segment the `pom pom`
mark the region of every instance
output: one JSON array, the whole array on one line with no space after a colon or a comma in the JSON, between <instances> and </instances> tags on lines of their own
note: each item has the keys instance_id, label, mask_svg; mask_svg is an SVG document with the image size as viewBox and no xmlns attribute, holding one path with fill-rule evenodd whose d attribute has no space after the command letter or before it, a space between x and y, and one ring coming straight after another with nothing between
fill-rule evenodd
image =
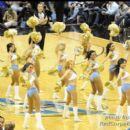
<instances>
[{"instance_id":1,"label":"pom pom","mask_svg":"<svg viewBox=\"0 0 130 130\"><path fill-rule=\"evenodd\" d=\"M82 23L80 26L80 28L84 33L89 32L91 32L91 30L87 24L86 23Z\"/></svg>"},{"instance_id":2,"label":"pom pom","mask_svg":"<svg viewBox=\"0 0 130 130\"><path fill-rule=\"evenodd\" d=\"M33 17L31 17L27 20L27 24L29 27L33 28L39 24L39 21L37 17L31 16Z\"/></svg>"},{"instance_id":3,"label":"pom pom","mask_svg":"<svg viewBox=\"0 0 130 130\"><path fill-rule=\"evenodd\" d=\"M38 60L43 58L44 56L44 52L42 51L40 52L36 55L36 59Z\"/></svg>"},{"instance_id":4,"label":"pom pom","mask_svg":"<svg viewBox=\"0 0 130 130\"><path fill-rule=\"evenodd\" d=\"M83 72L87 70L88 66L88 64L84 63L82 63L81 66Z\"/></svg>"},{"instance_id":5,"label":"pom pom","mask_svg":"<svg viewBox=\"0 0 130 130\"><path fill-rule=\"evenodd\" d=\"M62 86L62 81L57 81L56 84L57 85L60 87Z\"/></svg>"},{"instance_id":6,"label":"pom pom","mask_svg":"<svg viewBox=\"0 0 130 130\"><path fill-rule=\"evenodd\" d=\"M79 79L85 79L86 77L86 75L82 73L81 75L80 73Z\"/></svg>"},{"instance_id":7,"label":"pom pom","mask_svg":"<svg viewBox=\"0 0 130 130\"><path fill-rule=\"evenodd\" d=\"M104 66L105 65L101 64L99 66L99 70L101 73L104 69Z\"/></svg>"},{"instance_id":8,"label":"pom pom","mask_svg":"<svg viewBox=\"0 0 130 130\"><path fill-rule=\"evenodd\" d=\"M19 78L19 82L21 85L22 86L28 88L31 86L30 82L28 81L26 76L20 76Z\"/></svg>"},{"instance_id":9,"label":"pom pom","mask_svg":"<svg viewBox=\"0 0 130 130\"><path fill-rule=\"evenodd\" d=\"M49 76L50 75L57 73L59 71L55 68L51 69L48 71Z\"/></svg>"},{"instance_id":10,"label":"pom pom","mask_svg":"<svg viewBox=\"0 0 130 130\"><path fill-rule=\"evenodd\" d=\"M75 55L78 56L82 54L83 49L80 47L75 47L74 50Z\"/></svg>"},{"instance_id":11,"label":"pom pom","mask_svg":"<svg viewBox=\"0 0 130 130\"><path fill-rule=\"evenodd\" d=\"M112 81L108 81L105 83L105 87L111 90L114 90L114 85Z\"/></svg>"},{"instance_id":12,"label":"pom pom","mask_svg":"<svg viewBox=\"0 0 130 130\"><path fill-rule=\"evenodd\" d=\"M4 37L9 38L14 36L17 35L17 30L15 29L8 29L8 30L4 32Z\"/></svg>"},{"instance_id":13,"label":"pom pom","mask_svg":"<svg viewBox=\"0 0 130 130\"><path fill-rule=\"evenodd\" d=\"M110 31L109 35L113 37L117 36L118 34L119 36L120 30L120 29L118 25L114 23L113 23L108 26L108 30L110 30Z\"/></svg>"},{"instance_id":14,"label":"pom pom","mask_svg":"<svg viewBox=\"0 0 130 130\"><path fill-rule=\"evenodd\" d=\"M59 92L61 90L61 86L58 85L54 88L55 92Z\"/></svg>"},{"instance_id":15,"label":"pom pom","mask_svg":"<svg viewBox=\"0 0 130 130\"><path fill-rule=\"evenodd\" d=\"M1 77L8 77L10 73L8 67L7 66L3 66L1 69L0 74Z\"/></svg>"},{"instance_id":16,"label":"pom pom","mask_svg":"<svg viewBox=\"0 0 130 130\"><path fill-rule=\"evenodd\" d=\"M23 57L18 57L17 60L18 63L24 65L26 62L25 58Z\"/></svg>"},{"instance_id":17,"label":"pom pom","mask_svg":"<svg viewBox=\"0 0 130 130\"><path fill-rule=\"evenodd\" d=\"M38 45L34 45L36 46L34 47L32 52L32 56L36 57L36 61L37 60L44 58L44 53L40 48Z\"/></svg>"},{"instance_id":18,"label":"pom pom","mask_svg":"<svg viewBox=\"0 0 130 130\"><path fill-rule=\"evenodd\" d=\"M8 32L8 30L6 31L4 31L4 37L9 38L10 36Z\"/></svg>"},{"instance_id":19,"label":"pom pom","mask_svg":"<svg viewBox=\"0 0 130 130\"><path fill-rule=\"evenodd\" d=\"M127 50L129 50L130 48L130 40L126 40L125 43L124 45L123 43L123 47Z\"/></svg>"},{"instance_id":20,"label":"pom pom","mask_svg":"<svg viewBox=\"0 0 130 130\"><path fill-rule=\"evenodd\" d=\"M19 79L19 83L25 83L25 80L23 76L20 76Z\"/></svg>"},{"instance_id":21,"label":"pom pom","mask_svg":"<svg viewBox=\"0 0 130 130\"><path fill-rule=\"evenodd\" d=\"M87 33L83 34L83 40L85 41L89 41L91 37L92 38L93 38L93 34L90 32L85 32Z\"/></svg>"},{"instance_id":22,"label":"pom pom","mask_svg":"<svg viewBox=\"0 0 130 130\"><path fill-rule=\"evenodd\" d=\"M66 26L63 22L55 22L52 26L52 30L57 33L61 33L62 32L65 30Z\"/></svg>"},{"instance_id":23,"label":"pom pom","mask_svg":"<svg viewBox=\"0 0 130 130\"><path fill-rule=\"evenodd\" d=\"M29 34L32 40L35 44L39 43L41 41L42 37L40 32L32 32Z\"/></svg>"},{"instance_id":24,"label":"pom pom","mask_svg":"<svg viewBox=\"0 0 130 130\"><path fill-rule=\"evenodd\" d=\"M114 56L114 54L110 54L112 55L109 55L109 57L111 60Z\"/></svg>"}]
</instances>

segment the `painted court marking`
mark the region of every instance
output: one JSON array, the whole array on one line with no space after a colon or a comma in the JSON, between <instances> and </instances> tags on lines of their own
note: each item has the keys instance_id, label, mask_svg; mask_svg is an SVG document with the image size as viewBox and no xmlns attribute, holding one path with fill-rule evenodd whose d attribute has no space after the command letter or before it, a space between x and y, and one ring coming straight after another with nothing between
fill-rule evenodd
<instances>
[{"instance_id":1,"label":"painted court marking","mask_svg":"<svg viewBox=\"0 0 130 130\"><path fill-rule=\"evenodd\" d=\"M64 102L57 101L45 100L41 100L41 110L42 116L61 116L64 108ZM23 108L23 103L16 102L10 99L2 98L0 98L0 109L1 107L3 111L8 113L12 112L11 113L21 116L24 116L24 113L28 110L27 108ZM97 114L104 115L108 114L106 115L114 115L106 112L108 111L104 112L97 112L96 110L92 109L91 111L87 111L87 115L92 115ZM86 110L81 108L79 108L78 111L79 115L86 115ZM73 108L71 105L69 108L70 114L73 114ZM35 113L34 111L33 113Z\"/></svg>"}]
</instances>

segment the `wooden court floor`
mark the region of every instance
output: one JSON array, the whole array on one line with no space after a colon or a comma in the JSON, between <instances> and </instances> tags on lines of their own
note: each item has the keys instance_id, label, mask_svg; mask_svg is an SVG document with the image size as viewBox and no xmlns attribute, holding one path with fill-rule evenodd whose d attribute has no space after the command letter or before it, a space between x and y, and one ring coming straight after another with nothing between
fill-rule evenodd
<instances>
[{"instance_id":1,"label":"wooden court floor","mask_svg":"<svg viewBox=\"0 0 130 130\"><path fill-rule=\"evenodd\" d=\"M63 109L63 103L62 103L64 95L64 88L61 90L60 95L61 99L54 101L52 97L54 87L58 77L57 74L53 75L48 75L47 70L48 72L49 68L55 64L56 58L55 52L54 50L57 44L61 41L65 43L67 47L66 51L70 56L75 46L79 46L80 44L81 33L73 32L67 32L61 34L60 39L57 34L53 33L47 33L45 41L45 48L44 53L46 58L40 61L41 67L41 74L39 78L40 86L41 90L40 97L43 103L47 105L46 107L42 106L42 113L43 111L42 121L46 129L47 130L125 130L130 126L125 119L121 120L114 120L111 115L109 119L108 118L110 114L115 114L117 106L119 103L118 94L117 89L113 90L108 93L108 100L103 100L103 105L107 108L105 113L100 113L94 112L86 115L84 112L86 107L86 103L88 96L91 91L91 86L89 82L84 93L79 90L84 80L78 80L77 84L78 98L78 105L81 112L79 116L83 122L77 123L73 123L73 114L70 119L62 119L61 112ZM22 126L24 117L24 110L16 103L11 103L5 99L5 93L8 86L10 82L10 77L0 77L0 115L5 116L6 122L11 121L15 122L16 126L15 130L23 130ZM19 36L15 36L15 46L16 44L18 54L21 56L28 45L28 35ZM6 64L7 55L6 48L6 44L11 41L5 37L0 37L0 60L3 60L3 62L0 61L0 67ZM92 49L96 50L97 53L100 53L103 49L110 41L96 37L95 37L90 40L93 44ZM76 61L75 69L79 76L82 72L80 62L82 62L84 57L83 56L79 56ZM105 63L105 69L101 75L104 84L108 79L108 71L109 61ZM120 57L124 57L126 53L125 49L120 45L122 44L116 43L117 50L119 51ZM35 123L35 116L32 115L30 122L30 126L29 130L36 130ZM20 87L20 95L24 100L25 93L27 89ZM98 57L99 62L102 62L105 57L104 53ZM59 113L56 113L57 109L57 102L59 101L61 108ZM128 60L127 68L130 73L130 57ZM124 113L127 114L127 103L124 107ZM47 107L51 104L54 107L52 108Z\"/></svg>"}]
</instances>

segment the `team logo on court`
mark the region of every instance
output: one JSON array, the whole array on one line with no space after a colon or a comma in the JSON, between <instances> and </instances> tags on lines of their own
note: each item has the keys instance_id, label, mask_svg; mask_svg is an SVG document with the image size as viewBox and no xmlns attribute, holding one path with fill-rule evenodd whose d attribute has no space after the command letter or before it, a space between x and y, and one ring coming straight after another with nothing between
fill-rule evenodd
<instances>
[{"instance_id":1,"label":"team logo on court","mask_svg":"<svg viewBox=\"0 0 130 130\"><path fill-rule=\"evenodd\" d=\"M41 110L42 116L61 116L64 108L64 102L57 101L45 100L41 100ZM17 115L24 115L24 113L28 110L28 106L25 108L23 108L23 103L17 102L10 99L2 98L0 98L0 109L8 113L9 112L13 113ZM86 114L86 110L84 109L78 109L78 113L80 114L84 114L84 115ZM70 109L70 113L73 113L73 107L70 106L69 111Z\"/></svg>"}]
</instances>

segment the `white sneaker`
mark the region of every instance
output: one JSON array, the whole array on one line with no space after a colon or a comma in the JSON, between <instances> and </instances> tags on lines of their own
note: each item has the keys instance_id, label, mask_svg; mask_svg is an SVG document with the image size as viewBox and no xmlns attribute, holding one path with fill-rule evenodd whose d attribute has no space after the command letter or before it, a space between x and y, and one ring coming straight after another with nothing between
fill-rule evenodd
<instances>
[{"instance_id":1,"label":"white sneaker","mask_svg":"<svg viewBox=\"0 0 130 130\"><path fill-rule=\"evenodd\" d=\"M47 130L41 125L37 124L37 128L41 130Z\"/></svg>"},{"instance_id":2,"label":"white sneaker","mask_svg":"<svg viewBox=\"0 0 130 130\"><path fill-rule=\"evenodd\" d=\"M65 119L69 119L70 118L70 114L69 110L64 114L63 115L64 120Z\"/></svg>"},{"instance_id":3,"label":"white sneaker","mask_svg":"<svg viewBox=\"0 0 130 130\"><path fill-rule=\"evenodd\" d=\"M29 127L30 126L25 126L23 124L23 126L24 129L28 129Z\"/></svg>"},{"instance_id":4,"label":"white sneaker","mask_svg":"<svg viewBox=\"0 0 130 130\"><path fill-rule=\"evenodd\" d=\"M82 120L78 117L74 117L74 121L77 122L81 122Z\"/></svg>"},{"instance_id":5,"label":"white sneaker","mask_svg":"<svg viewBox=\"0 0 130 130\"><path fill-rule=\"evenodd\" d=\"M26 113L24 119L23 127L24 129L28 129L29 128L29 124L30 114L28 113Z\"/></svg>"},{"instance_id":6,"label":"white sneaker","mask_svg":"<svg viewBox=\"0 0 130 130\"><path fill-rule=\"evenodd\" d=\"M63 116L64 119L69 119L71 117L68 115Z\"/></svg>"},{"instance_id":7,"label":"white sneaker","mask_svg":"<svg viewBox=\"0 0 130 130\"><path fill-rule=\"evenodd\" d=\"M62 100L65 102L68 100L65 98Z\"/></svg>"},{"instance_id":8,"label":"white sneaker","mask_svg":"<svg viewBox=\"0 0 130 130\"><path fill-rule=\"evenodd\" d=\"M21 97L17 96L15 96L14 99L17 100L22 100Z\"/></svg>"},{"instance_id":9,"label":"white sneaker","mask_svg":"<svg viewBox=\"0 0 130 130\"><path fill-rule=\"evenodd\" d=\"M99 112L103 112L105 110L102 108L96 110Z\"/></svg>"},{"instance_id":10,"label":"white sneaker","mask_svg":"<svg viewBox=\"0 0 130 130\"><path fill-rule=\"evenodd\" d=\"M6 94L6 98L12 98L13 96L14 95L9 95L7 96Z\"/></svg>"},{"instance_id":11,"label":"white sneaker","mask_svg":"<svg viewBox=\"0 0 130 130\"><path fill-rule=\"evenodd\" d=\"M22 104L24 105L21 107L26 108L29 106L27 104Z\"/></svg>"},{"instance_id":12,"label":"white sneaker","mask_svg":"<svg viewBox=\"0 0 130 130\"><path fill-rule=\"evenodd\" d=\"M36 118L36 123L37 121L36 126L37 128L41 130L45 130L44 125L43 127L42 122L41 113L39 112L35 114Z\"/></svg>"},{"instance_id":13,"label":"white sneaker","mask_svg":"<svg viewBox=\"0 0 130 130\"><path fill-rule=\"evenodd\" d=\"M70 116L69 112L66 112L66 114L63 114L63 118L65 119L69 119L70 117Z\"/></svg>"},{"instance_id":14,"label":"white sneaker","mask_svg":"<svg viewBox=\"0 0 130 130\"><path fill-rule=\"evenodd\" d=\"M59 99L60 98L55 92L53 95L53 99Z\"/></svg>"},{"instance_id":15,"label":"white sneaker","mask_svg":"<svg viewBox=\"0 0 130 130\"><path fill-rule=\"evenodd\" d=\"M92 101L90 109L91 108L96 109L97 107L95 102L93 101Z\"/></svg>"}]
</instances>

